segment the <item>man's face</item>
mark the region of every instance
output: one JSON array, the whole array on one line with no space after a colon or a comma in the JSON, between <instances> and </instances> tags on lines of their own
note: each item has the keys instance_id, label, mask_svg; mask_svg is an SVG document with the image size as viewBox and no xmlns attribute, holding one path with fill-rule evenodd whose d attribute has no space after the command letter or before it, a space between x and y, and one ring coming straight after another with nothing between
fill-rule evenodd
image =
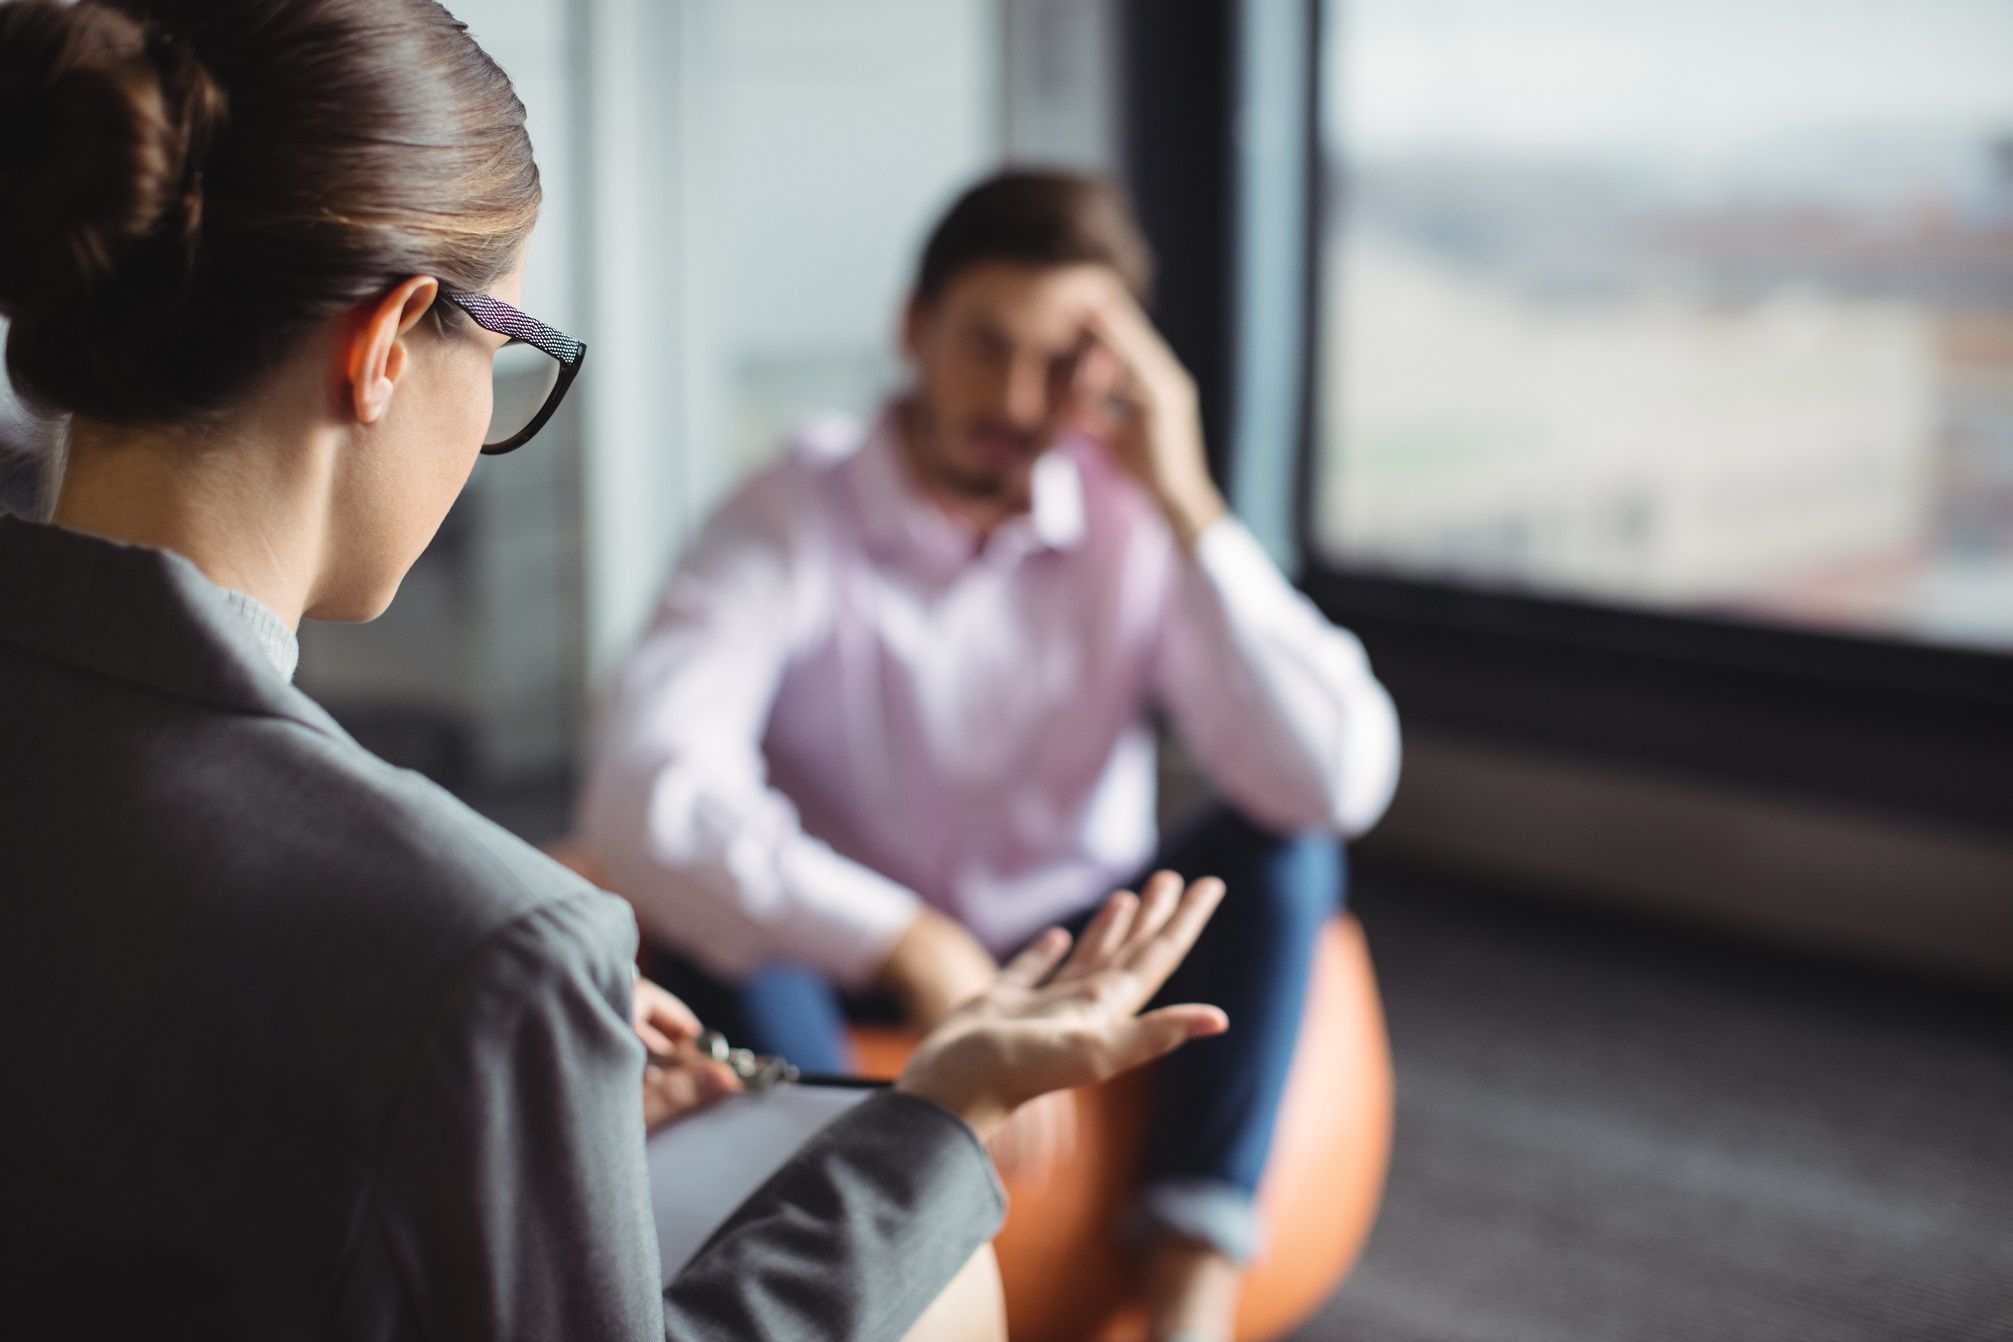
<instances>
[{"instance_id":1,"label":"man's face","mask_svg":"<svg viewBox=\"0 0 2013 1342\"><path fill-rule=\"evenodd\" d=\"M918 418L911 448L930 483L973 502L1024 507L1034 464L1086 405L1111 393L1118 373L1110 354L1092 345L1086 329L1087 314L1121 285L1114 272L1100 264L1048 267L986 262L958 273L932 302L911 305L905 324L905 348L915 368Z\"/></svg>"}]
</instances>

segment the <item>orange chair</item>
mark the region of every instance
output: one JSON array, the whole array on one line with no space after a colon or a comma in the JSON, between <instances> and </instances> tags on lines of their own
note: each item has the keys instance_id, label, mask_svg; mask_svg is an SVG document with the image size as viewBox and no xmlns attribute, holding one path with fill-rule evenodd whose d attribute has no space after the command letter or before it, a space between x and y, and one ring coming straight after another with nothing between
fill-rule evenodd
<instances>
[{"instance_id":1,"label":"orange chair","mask_svg":"<svg viewBox=\"0 0 2013 1342\"><path fill-rule=\"evenodd\" d=\"M1267 1246L1245 1277L1237 1329L1239 1342L1262 1342L1282 1336L1305 1322L1340 1285L1361 1252L1381 1199L1390 1153L1393 1095L1389 1048L1374 974L1360 925L1346 915L1329 924L1317 945L1305 1020L1259 1204ZM1140 1334L1134 1274L1117 1231L1137 1178L1148 1093L1148 1079L1137 1074L1072 1096L1078 1105L1078 1145L1068 1165L1040 1186L1010 1186L1010 1216L995 1245L1005 1286L1010 1334L1018 1342L1114 1342ZM894 1077L915 1039L899 1029L860 1028L852 1034L857 1057L867 1075ZM591 880L598 878L578 850L563 849L553 855Z\"/></svg>"},{"instance_id":2,"label":"orange chair","mask_svg":"<svg viewBox=\"0 0 2013 1342\"><path fill-rule=\"evenodd\" d=\"M1336 1290L1362 1250L1379 1204L1388 1163L1392 1124L1392 1076L1381 1007L1363 934L1353 917L1331 922L1318 944L1305 1023L1259 1203L1268 1247L1246 1276L1236 1335L1245 1342L1281 1337L1306 1321ZM1136 1183L1147 1096L1146 1078L1136 1075L1077 1094L1079 1143L1069 1166L1039 1187L1010 1186L1009 1219L995 1245L1004 1279L1011 1336L1019 1342L1070 1342L1138 1336L1133 1274L1115 1229ZM854 1033L855 1051L868 1075L894 1076L913 1039L899 1031L863 1028Z\"/></svg>"}]
</instances>

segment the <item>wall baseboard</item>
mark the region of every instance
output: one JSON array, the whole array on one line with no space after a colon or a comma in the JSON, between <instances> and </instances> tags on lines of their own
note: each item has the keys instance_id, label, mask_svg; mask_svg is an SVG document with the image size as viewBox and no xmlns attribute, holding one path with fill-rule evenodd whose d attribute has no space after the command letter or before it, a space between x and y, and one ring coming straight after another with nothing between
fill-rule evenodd
<instances>
[{"instance_id":1,"label":"wall baseboard","mask_svg":"<svg viewBox=\"0 0 2013 1342\"><path fill-rule=\"evenodd\" d=\"M1985 834L1878 811L1850 809L1783 794L1557 756L1500 744L1408 730L1404 780L1391 812L1364 846L1389 860L1543 888L1570 899L1628 906L1822 951L1998 986L2013 984L2013 836Z\"/></svg>"}]
</instances>

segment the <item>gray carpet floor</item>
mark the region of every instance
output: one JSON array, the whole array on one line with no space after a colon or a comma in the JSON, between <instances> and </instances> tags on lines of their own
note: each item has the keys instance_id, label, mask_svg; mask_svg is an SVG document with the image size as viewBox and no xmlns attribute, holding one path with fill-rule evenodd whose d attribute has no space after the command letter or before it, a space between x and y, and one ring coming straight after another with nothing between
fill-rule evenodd
<instances>
[{"instance_id":1,"label":"gray carpet floor","mask_svg":"<svg viewBox=\"0 0 2013 1342\"><path fill-rule=\"evenodd\" d=\"M1356 899L1382 979L1397 1066L1398 1132L1386 1204L1364 1259L1300 1342L1574 1342L1579 1339L2013 1340L2013 1002L1486 891L1374 870L1359 879Z\"/></svg>"},{"instance_id":2,"label":"gray carpet floor","mask_svg":"<svg viewBox=\"0 0 2013 1342\"><path fill-rule=\"evenodd\" d=\"M1359 872L1353 896L1378 967L1396 1058L1398 1115L1393 1167L1381 1217L1356 1273L1295 1342L2013 1342L2013 997L1968 992L1498 890L1372 868ZM569 790L561 781L472 800L535 841L564 830Z\"/></svg>"}]
</instances>

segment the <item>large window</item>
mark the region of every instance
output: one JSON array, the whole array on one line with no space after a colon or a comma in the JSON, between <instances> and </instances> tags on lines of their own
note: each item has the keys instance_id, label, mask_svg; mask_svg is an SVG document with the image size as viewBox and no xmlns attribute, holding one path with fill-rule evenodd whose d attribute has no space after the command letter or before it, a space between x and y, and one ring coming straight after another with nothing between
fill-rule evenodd
<instances>
[{"instance_id":1,"label":"large window","mask_svg":"<svg viewBox=\"0 0 2013 1342\"><path fill-rule=\"evenodd\" d=\"M1350 571L1969 647L2013 650L2013 4L1977 0L1337 0L1326 13L1322 108L1326 191L1313 540L1324 559Z\"/></svg>"}]
</instances>

